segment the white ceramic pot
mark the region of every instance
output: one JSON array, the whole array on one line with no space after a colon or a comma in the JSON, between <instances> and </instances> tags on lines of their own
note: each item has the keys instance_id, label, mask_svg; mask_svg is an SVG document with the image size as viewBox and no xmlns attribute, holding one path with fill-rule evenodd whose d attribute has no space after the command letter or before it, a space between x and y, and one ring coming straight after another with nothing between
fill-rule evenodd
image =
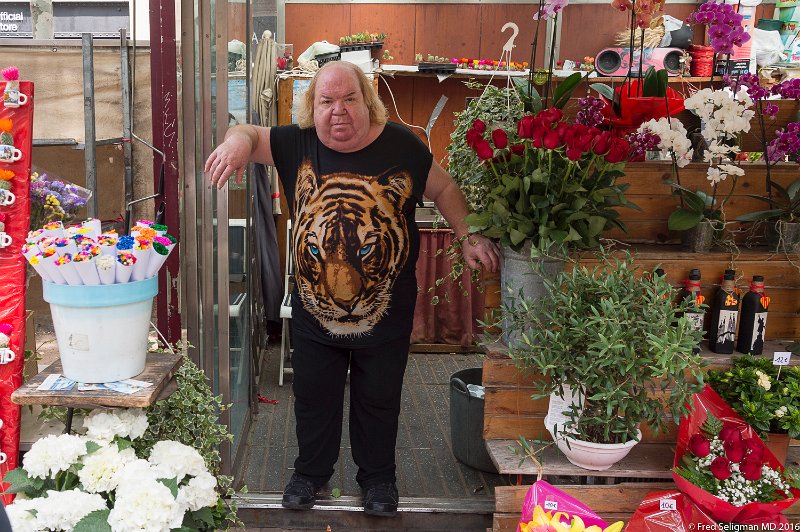
<instances>
[{"instance_id":1,"label":"white ceramic pot","mask_svg":"<svg viewBox=\"0 0 800 532\"><path fill-rule=\"evenodd\" d=\"M639 441L633 440L620 444L604 444L580 441L562 435L555 441L558 447L571 463L585 469L600 471L606 470L624 458ZM638 430L638 438L641 439L641 432Z\"/></svg>"}]
</instances>

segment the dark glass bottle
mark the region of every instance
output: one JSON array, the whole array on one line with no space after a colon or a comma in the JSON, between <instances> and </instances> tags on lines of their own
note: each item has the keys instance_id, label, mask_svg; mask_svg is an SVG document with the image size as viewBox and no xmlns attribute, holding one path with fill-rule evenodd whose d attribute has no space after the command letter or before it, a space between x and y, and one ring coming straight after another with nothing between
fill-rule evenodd
<instances>
[{"instance_id":1,"label":"dark glass bottle","mask_svg":"<svg viewBox=\"0 0 800 532\"><path fill-rule=\"evenodd\" d=\"M735 286L735 270L725 270L720 288L716 292L712 303L711 320L708 333L709 347L713 352L721 354L733 354L740 298Z\"/></svg>"},{"instance_id":2,"label":"dark glass bottle","mask_svg":"<svg viewBox=\"0 0 800 532\"><path fill-rule=\"evenodd\" d=\"M704 297L701 293L701 274L699 269L692 269L689 276L688 280L684 281L684 287L681 291L680 296L681 300L687 300L692 301L695 305L695 310L686 312L685 316L696 330L702 331L705 313L700 307L704 302ZM699 345L695 347L694 352L697 353L701 350Z\"/></svg>"},{"instance_id":3,"label":"dark glass bottle","mask_svg":"<svg viewBox=\"0 0 800 532\"><path fill-rule=\"evenodd\" d=\"M742 299L742 304L738 340L736 348L741 353L757 355L762 354L766 330L767 316L770 299L764 292L764 277L760 275L754 275L749 290Z\"/></svg>"}]
</instances>

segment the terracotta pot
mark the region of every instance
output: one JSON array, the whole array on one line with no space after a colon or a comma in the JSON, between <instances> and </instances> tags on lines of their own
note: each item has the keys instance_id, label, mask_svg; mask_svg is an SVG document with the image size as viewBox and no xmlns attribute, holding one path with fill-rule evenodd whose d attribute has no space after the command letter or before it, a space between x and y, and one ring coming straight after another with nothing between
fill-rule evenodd
<instances>
[{"instance_id":1,"label":"terracotta pot","mask_svg":"<svg viewBox=\"0 0 800 532\"><path fill-rule=\"evenodd\" d=\"M790 441L788 434L774 433L767 433L767 439L763 440L765 445L775 456L779 460L781 464L785 465Z\"/></svg>"},{"instance_id":2,"label":"terracotta pot","mask_svg":"<svg viewBox=\"0 0 800 532\"><path fill-rule=\"evenodd\" d=\"M712 246L714 234L714 227L711 222L705 220L700 222L694 227L682 232L681 237L682 249L689 251L703 253L708 252Z\"/></svg>"}]
</instances>

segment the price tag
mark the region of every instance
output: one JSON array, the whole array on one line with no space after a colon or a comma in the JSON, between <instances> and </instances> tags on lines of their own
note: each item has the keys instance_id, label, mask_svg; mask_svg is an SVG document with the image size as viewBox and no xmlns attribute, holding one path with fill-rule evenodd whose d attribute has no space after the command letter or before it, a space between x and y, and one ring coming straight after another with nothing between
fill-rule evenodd
<instances>
[{"instance_id":1,"label":"price tag","mask_svg":"<svg viewBox=\"0 0 800 532\"><path fill-rule=\"evenodd\" d=\"M677 504L675 499L660 499L660 511L673 511L677 510Z\"/></svg>"},{"instance_id":2,"label":"price tag","mask_svg":"<svg viewBox=\"0 0 800 532\"><path fill-rule=\"evenodd\" d=\"M547 510L558 511L558 503L559 502L555 501L546 500L544 503L544 509Z\"/></svg>"},{"instance_id":3,"label":"price tag","mask_svg":"<svg viewBox=\"0 0 800 532\"><path fill-rule=\"evenodd\" d=\"M789 365L791 358L792 352L775 352L773 356L773 365L780 366L784 366Z\"/></svg>"}]
</instances>

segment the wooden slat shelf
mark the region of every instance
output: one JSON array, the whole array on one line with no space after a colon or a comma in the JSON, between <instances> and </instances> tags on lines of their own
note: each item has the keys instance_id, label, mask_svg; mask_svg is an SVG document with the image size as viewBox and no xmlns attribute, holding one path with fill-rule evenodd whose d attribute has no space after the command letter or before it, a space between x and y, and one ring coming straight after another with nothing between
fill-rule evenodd
<instances>
[{"instance_id":1,"label":"wooden slat shelf","mask_svg":"<svg viewBox=\"0 0 800 532\"><path fill-rule=\"evenodd\" d=\"M634 446L628 455L621 461L605 471L592 471L581 468L573 464L553 445L547 446L537 458L541 461L544 475L577 476L584 477L588 476L601 477L672 479L671 469L676 446L671 443L641 443ZM522 455L513 453L512 449L522 450L516 440L508 439L494 439L485 441L487 449L500 474L519 475L537 475L538 469L530 459L526 458L520 465ZM788 454L787 464L795 465L800 463L800 447L791 447ZM541 444L533 447L539 449Z\"/></svg>"}]
</instances>

